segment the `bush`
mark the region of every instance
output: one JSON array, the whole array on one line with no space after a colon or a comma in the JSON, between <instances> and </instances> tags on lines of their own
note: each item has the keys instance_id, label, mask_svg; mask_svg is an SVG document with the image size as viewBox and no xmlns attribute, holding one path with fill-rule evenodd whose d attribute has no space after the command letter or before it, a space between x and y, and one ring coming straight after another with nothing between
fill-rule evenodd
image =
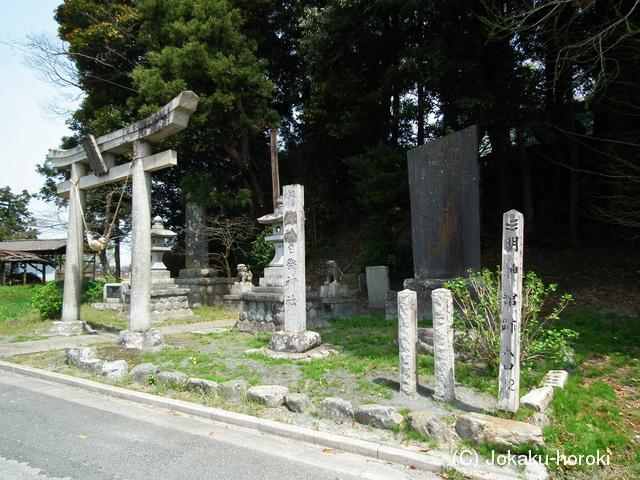
<instances>
[{"instance_id":1,"label":"bush","mask_svg":"<svg viewBox=\"0 0 640 480\"><path fill-rule=\"evenodd\" d=\"M251 249L248 254L248 257L251 263L246 267L251 269L253 274L254 278L262 276L264 269L268 267L275 254L275 249L274 244L265 240L265 238L272 235L273 231L273 227L269 226L258 234L256 238L251 244Z\"/></svg>"},{"instance_id":2,"label":"bush","mask_svg":"<svg viewBox=\"0 0 640 480\"><path fill-rule=\"evenodd\" d=\"M468 279L459 278L444 285L450 289L458 309L455 314L454 327L463 332L461 338L463 346L478 360L488 366L494 367L498 365L500 356L501 294L501 270L494 272L484 268L480 273L471 273ZM548 305L550 295L556 290L557 285L551 284L545 287L543 283L532 271L523 276L523 296L520 345L521 361L525 365L537 359L544 358L552 361L565 362L570 351L568 340L577 337L578 333L566 328L558 330L550 328L553 321L557 320L573 297L566 294L559 297L553 306Z\"/></svg>"},{"instance_id":3,"label":"bush","mask_svg":"<svg viewBox=\"0 0 640 480\"><path fill-rule=\"evenodd\" d=\"M107 281L99 280L85 280L82 284L82 303L89 303L102 302L103 296L104 285Z\"/></svg>"},{"instance_id":4,"label":"bush","mask_svg":"<svg viewBox=\"0 0 640 480\"><path fill-rule=\"evenodd\" d=\"M28 304L39 312L41 319L61 319L63 298L62 294L63 290L63 281L58 281L54 282L50 282L42 286L36 287Z\"/></svg>"}]
</instances>

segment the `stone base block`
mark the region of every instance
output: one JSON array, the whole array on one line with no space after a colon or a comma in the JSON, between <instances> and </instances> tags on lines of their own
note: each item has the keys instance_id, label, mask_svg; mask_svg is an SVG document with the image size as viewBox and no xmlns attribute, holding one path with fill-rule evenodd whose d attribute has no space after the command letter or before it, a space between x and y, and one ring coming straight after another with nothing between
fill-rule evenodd
<instances>
[{"instance_id":1,"label":"stone base block","mask_svg":"<svg viewBox=\"0 0 640 480\"><path fill-rule=\"evenodd\" d=\"M349 296L348 286L332 283L334 284L330 284L324 285L320 287L320 298L337 297L344 297Z\"/></svg>"},{"instance_id":2,"label":"stone base block","mask_svg":"<svg viewBox=\"0 0 640 480\"><path fill-rule=\"evenodd\" d=\"M49 331L50 334L55 335L59 335L66 336L82 334L89 333L94 333L90 326L84 321L54 321Z\"/></svg>"},{"instance_id":3,"label":"stone base block","mask_svg":"<svg viewBox=\"0 0 640 480\"><path fill-rule=\"evenodd\" d=\"M321 343L321 336L316 332L309 331L299 332L278 331L273 334L270 339L269 344L270 350L297 353L305 352L320 345Z\"/></svg>"},{"instance_id":4,"label":"stone base block","mask_svg":"<svg viewBox=\"0 0 640 480\"><path fill-rule=\"evenodd\" d=\"M498 451L506 451L515 449L522 445L544 445L541 428L527 423L495 417L477 413L468 413L460 416L455 423L455 429L461 439L466 440L473 445L488 445Z\"/></svg>"},{"instance_id":5,"label":"stone base block","mask_svg":"<svg viewBox=\"0 0 640 480\"><path fill-rule=\"evenodd\" d=\"M246 394L248 398L258 403L271 408L277 408L283 405L285 396L288 392L288 388L283 386L275 385L262 385L248 388Z\"/></svg>"},{"instance_id":6,"label":"stone base block","mask_svg":"<svg viewBox=\"0 0 640 480\"><path fill-rule=\"evenodd\" d=\"M550 370L546 375L543 380L543 386L545 386L563 389L568 379L569 375L567 371L563 370Z\"/></svg>"},{"instance_id":7,"label":"stone base block","mask_svg":"<svg viewBox=\"0 0 640 480\"><path fill-rule=\"evenodd\" d=\"M394 407L388 406L370 404L366 404L356 408L354 412L355 420L359 423L382 429L392 429L402 423L404 418Z\"/></svg>"},{"instance_id":8,"label":"stone base block","mask_svg":"<svg viewBox=\"0 0 640 480\"><path fill-rule=\"evenodd\" d=\"M164 347L164 339L161 330L157 329L152 329L142 332L133 332L126 330L121 331L118 336L115 345L117 347L135 349L151 352L157 351Z\"/></svg>"},{"instance_id":9,"label":"stone base block","mask_svg":"<svg viewBox=\"0 0 640 480\"><path fill-rule=\"evenodd\" d=\"M532 390L520 399L520 405L531 408L537 412L544 412L547 408L554 395L554 389L550 386L546 386Z\"/></svg>"},{"instance_id":10,"label":"stone base block","mask_svg":"<svg viewBox=\"0 0 640 480\"><path fill-rule=\"evenodd\" d=\"M356 316L357 312L356 302L356 298L347 296L341 297L322 297L321 295L324 310L323 313L325 318L338 318L342 319L349 318Z\"/></svg>"}]
</instances>

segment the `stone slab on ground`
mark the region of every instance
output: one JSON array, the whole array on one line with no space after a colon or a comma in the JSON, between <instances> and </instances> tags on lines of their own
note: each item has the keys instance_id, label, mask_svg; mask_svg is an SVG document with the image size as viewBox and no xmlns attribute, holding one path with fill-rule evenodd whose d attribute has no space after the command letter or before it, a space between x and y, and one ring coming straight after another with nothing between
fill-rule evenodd
<instances>
[{"instance_id":1,"label":"stone slab on ground","mask_svg":"<svg viewBox=\"0 0 640 480\"><path fill-rule=\"evenodd\" d=\"M246 393L248 398L262 404L272 408L276 408L282 406L284 403L284 398L288 391L287 387L276 385L262 385L248 388Z\"/></svg>"},{"instance_id":2,"label":"stone slab on ground","mask_svg":"<svg viewBox=\"0 0 640 480\"><path fill-rule=\"evenodd\" d=\"M161 371L155 375L155 385L165 385L174 388L179 388L186 385L187 379L187 375L181 372L171 372Z\"/></svg>"},{"instance_id":3,"label":"stone slab on ground","mask_svg":"<svg viewBox=\"0 0 640 480\"><path fill-rule=\"evenodd\" d=\"M546 386L532 390L529 392L520 399L520 405L533 409L537 412L544 412L547 408L554 395L554 388L550 386Z\"/></svg>"},{"instance_id":4,"label":"stone slab on ground","mask_svg":"<svg viewBox=\"0 0 640 480\"><path fill-rule=\"evenodd\" d=\"M332 397L326 397L321 403L319 409L320 412L324 417L337 422L349 422L354 420L355 414L352 403L343 399Z\"/></svg>"},{"instance_id":5,"label":"stone slab on ground","mask_svg":"<svg viewBox=\"0 0 640 480\"><path fill-rule=\"evenodd\" d=\"M564 370L550 370L545 376L543 380L543 386L545 386L564 389L564 387L569 376L568 372Z\"/></svg>"},{"instance_id":6,"label":"stone slab on ground","mask_svg":"<svg viewBox=\"0 0 640 480\"><path fill-rule=\"evenodd\" d=\"M284 398L284 403L287 408L293 412L300 413L310 412L313 408L313 405L308 395L303 393L295 392L288 392Z\"/></svg>"},{"instance_id":7,"label":"stone slab on ground","mask_svg":"<svg viewBox=\"0 0 640 480\"><path fill-rule=\"evenodd\" d=\"M218 391L220 396L228 400L234 402L242 402L246 394L248 388L248 384L246 380L242 379L229 380L231 381L223 382L218 384Z\"/></svg>"},{"instance_id":8,"label":"stone slab on ground","mask_svg":"<svg viewBox=\"0 0 640 480\"><path fill-rule=\"evenodd\" d=\"M551 424L551 422L548 416L543 413L539 412L537 412L533 414L529 420L530 424L538 426L543 429Z\"/></svg>"},{"instance_id":9,"label":"stone slab on ground","mask_svg":"<svg viewBox=\"0 0 640 480\"><path fill-rule=\"evenodd\" d=\"M97 358L97 352L96 348L92 347L67 347L66 352L67 363L75 366L80 367L84 363L90 360L93 360Z\"/></svg>"},{"instance_id":10,"label":"stone slab on ground","mask_svg":"<svg viewBox=\"0 0 640 480\"><path fill-rule=\"evenodd\" d=\"M134 381L142 383L150 383L150 376L156 374L160 371L160 367L154 364L150 363L143 363L134 366L130 371L130 375Z\"/></svg>"},{"instance_id":11,"label":"stone slab on ground","mask_svg":"<svg viewBox=\"0 0 640 480\"><path fill-rule=\"evenodd\" d=\"M355 409L354 414L356 421L360 423L378 428L386 429L390 429L402 423L403 417L394 407L370 404L360 406Z\"/></svg>"},{"instance_id":12,"label":"stone slab on ground","mask_svg":"<svg viewBox=\"0 0 640 480\"><path fill-rule=\"evenodd\" d=\"M305 352L289 352L275 351L265 347L257 349L250 349L243 352L246 354L257 354L266 356L272 359L285 359L305 361L309 361L314 359L325 358L330 356L339 354L339 347L328 344L321 344L321 345Z\"/></svg>"},{"instance_id":13,"label":"stone slab on ground","mask_svg":"<svg viewBox=\"0 0 640 480\"><path fill-rule=\"evenodd\" d=\"M127 375L129 372L129 365L127 361L123 360L117 360L109 362L103 362L101 370L103 375L107 377L107 378L120 379Z\"/></svg>"},{"instance_id":14,"label":"stone slab on ground","mask_svg":"<svg viewBox=\"0 0 640 480\"><path fill-rule=\"evenodd\" d=\"M212 328L208 329L204 329L191 331L190 333L196 335L206 335L212 333L225 333L229 330L226 328Z\"/></svg>"},{"instance_id":15,"label":"stone slab on ground","mask_svg":"<svg viewBox=\"0 0 640 480\"><path fill-rule=\"evenodd\" d=\"M410 428L438 443L448 443L454 441L454 436L452 432L436 413L427 411L413 411L408 414L407 418Z\"/></svg>"},{"instance_id":16,"label":"stone slab on ground","mask_svg":"<svg viewBox=\"0 0 640 480\"><path fill-rule=\"evenodd\" d=\"M200 393L207 395L213 395L217 394L218 390L218 383L213 381L197 378L188 378L186 386L187 390Z\"/></svg>"},{"instance_id":17,"label":"stone slab on ground","mask_svg":"<svg viewBox=\"0 0 640 480\"><path fill-rule=\"evenodd\" d=\"M497 450L508 451L523 445L543 445L542 429L537 426L522 422L500 418L473 412L461 415L455 423L455 429L460 438L467 441L473 445L488 445Z\"/></svg>"},{"instance_id":18,"label":"stone slab on ground","mask_svg":"<svg viewBox=\"0 0 640 480\"><path fill-rule=\"evenodd\" d=\"M277 331L279 332L274 332L269 341L269 349L280 352L301 353L305 352L317 347L321 344L321 337L317 332L309 331L289 332L291 331Z\"/></svg>"}]
</instances>

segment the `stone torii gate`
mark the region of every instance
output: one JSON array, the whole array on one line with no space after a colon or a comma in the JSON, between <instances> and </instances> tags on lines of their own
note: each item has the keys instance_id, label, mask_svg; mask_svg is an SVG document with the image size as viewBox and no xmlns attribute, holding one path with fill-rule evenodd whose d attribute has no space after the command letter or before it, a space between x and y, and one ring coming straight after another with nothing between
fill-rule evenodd
<instances>
[{"instance_id":1,"label":"stone torii gate","mask_svg":"<svg viewBox=\"0 0 640 480\"><path fill-rule=\"evenodd\" d=\"M85 139L82 146L67 150L50 149L49 154L55 168L71 169L71 179L57 185L58 194L69 194L69 221L64 283L62 320L53 324L51 332L66 335L87 331L86 323L80 320L81 288L82 279L84 230L83 214L86 204L86 190L131 178L132 186L132 239L130 329L134 332L147 332L150 327L151 257L151 172L177 165L177 152L168 150L151 156L152 143L160 141L186 128L191 114L197 109L198 97L194 92L184 91L154 114L134 124L95 139L91 136ZM133 150L133 158L130 163L116 166L114 156ZM88 166L93 170L88 174Z\"/></svg>"}]
</instances>

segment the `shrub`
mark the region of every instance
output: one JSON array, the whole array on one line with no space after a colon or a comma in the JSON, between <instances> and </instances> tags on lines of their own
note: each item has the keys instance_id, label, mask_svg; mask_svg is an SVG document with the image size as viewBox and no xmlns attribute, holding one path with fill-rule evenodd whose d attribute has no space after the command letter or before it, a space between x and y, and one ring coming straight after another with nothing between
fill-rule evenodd
<instances>
[{"instance_id":1,"label":"shrub","mask_svg":"<svg viewBox=\"0 0 640 480\"><path fill-rule=\"evenodd\" d=\"M266 237L272 235L273 227L268 226L257 235L255 240L251 244L251 249L248 254L248 257L251 263L250 265L254 278L262 276L262 273L266 267L268 267L275 254L275 249L274 244L265 240Z\"/></svg>"},{"instance_id":2,"label":"shrub","mask_svg":"<svg viewBox=\"0 0 640 480\"><path fill-rule=\"evenodd\" d=\"M58 281L54 282L50 282L42 286L36 287L28 304L39 312L41 319L61 319L63 298L62 294L63 290L63 281Z\"/></svg>"},{"instance_id":3,"label":"shrub","mask_svg":"<svg viewBox=\"0 0 640 480\"><path fill-rule=\"evenodd\" d=\"M444 285L450 289L457 307L454 326L462 332L461 338L462 346L472 353L476 359L488 366L496 367L500 359L501 291L501 269L494 272L484 268L480 273L469 272L469 279L459 278ZM551 303L549 296L556 291L557 285L553 284L545 286L534 272L527 272L523 278L523 296L520 343L521 361L525 365L537 359L544 358L548 360L565 362L570 351L568 341L578 335L575 331L565 328L557 330L550 327L573 298L566 293Z\"/></svg>"},{"instance_id":4,"label":"shrub","mask_svg":"<svg viewBox=\"0 0 640 480\"><path fill-rule=\"evenodd\" d=\"M102 302L103 296L104 285L107 281L97 280L85 280L82 284L82 302L87 303Z\"/></svg>"}]
</instances>

